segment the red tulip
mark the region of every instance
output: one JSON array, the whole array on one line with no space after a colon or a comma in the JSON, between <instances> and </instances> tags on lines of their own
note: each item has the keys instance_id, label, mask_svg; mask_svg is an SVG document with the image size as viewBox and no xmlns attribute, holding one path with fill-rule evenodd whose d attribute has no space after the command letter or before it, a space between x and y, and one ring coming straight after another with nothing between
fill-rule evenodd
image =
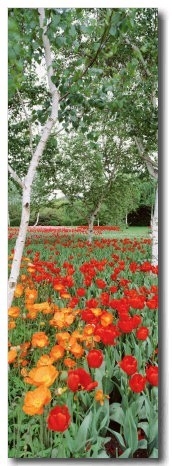
<instances>
[{"instance_id":1,"label":"red tulip","mask_svg":"<svg viewBox=\"0 0 172 466\"><path fill-rule=\"evenodd\" d=\"M68 429L70 423L71 417L69 413L68 408L68 407L64 405L62 406L57 406L52 409L49 413L47 420L47 423L48 429L59 432L63 432L67 429Z\"/></svg>"},{"instance_id":2,"label":"red tulip","mask_svg":"<svg viewBox=\"0 0 172 466\"><path fill-rule=\"evenodd\" d=\"M87 373L83 368L79 368L74 370L69 370L68 375L67 386L68 384L69 389L75 392L79 390L85 390L89 391L94 389L98 384L98 382L94 382L91 377L89 373Z\"/></svg>"},{"instance_id":3,"label":"red tulip","mask_svg":"<svg viewBox=\"0 0 172 466\"><path fill-rule=\"evenodd\" d=\"M145 377L138 373L135 373L130 379L129 381L129 385L132 391L138 393L139 393L144 390L146 383L146 377Z\"/></svg>"},{"instance_id":4,"label":"red tulip","mask_svg":"<svg viewBox=\"0 0 172 466\"><path fill-rule=\"evenodd\" d=\"M130 355L126 355L119 363L120 368L129 375L133 375L137 370L137 359L134 357Z\"/></svg>"},{"instance_id":5,"label":"red tulip","mask_svg":"<svg viewBox=\"0 0 172 466\"><path fill-rule=\"evenodd\" d=\"M150 384L154 386L158 386L158 366L149 366L146 370L146 376L147 380Z\"/></svg>"},{"instance_id":6,"label":"red tulip","mask_svg":"<svg viewBox=\"0 0 172 466\"><path fill-rule=\"evenodd\" d=\"M87 359L88 365L90 368L99 368L101 365L103 361L103 354L101 350L93 349L92 351L91 349L87 355Z\"/></svg>"}]
</instances>

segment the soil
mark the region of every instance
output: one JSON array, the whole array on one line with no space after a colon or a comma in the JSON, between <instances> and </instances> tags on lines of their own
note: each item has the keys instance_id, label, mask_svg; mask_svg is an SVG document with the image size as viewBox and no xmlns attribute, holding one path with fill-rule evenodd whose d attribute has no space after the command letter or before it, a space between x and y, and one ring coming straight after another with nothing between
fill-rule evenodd
<instances>
[{"instance_id":1,"label":"soil","mask_svg":"<svg viewBox=\"0 0 172 466\"><path fill-rule=\"evenodd\" d=\"M118 458L123 452L116 438L112 435L111 434L111 439L110 441L106 443L105 448L108 455L112 458ZM139 449L134 453L133 458L148 458L148 453L146 449ZM110 436L109 434L108 436Z\"/></svg>"}]
</instances>

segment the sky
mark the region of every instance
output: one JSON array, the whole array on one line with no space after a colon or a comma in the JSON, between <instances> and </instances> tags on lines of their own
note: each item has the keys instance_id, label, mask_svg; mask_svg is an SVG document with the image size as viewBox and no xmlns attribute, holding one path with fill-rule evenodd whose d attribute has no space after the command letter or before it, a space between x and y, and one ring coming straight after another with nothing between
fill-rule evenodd
<instances>
[{"instance_id":1,"label":"sky","mask_svg":"<svg viewBox=\"0 0 172 466\"><path fill-rule=\"evenodd\" d=\"M165 385L165 395L163 400L162 407L165 412L167 428L164 441L167 452L167 457L159 460L158 462L170 465L172 457L172 448L170 452L171 432L171 418L172 414L171 407L172 380L170 364L171 360L170 352L171 314L171 266L172 256L171 227L170 218L172 198L171 185L172 187L171 174L172 172L170 152L171 148L171 120L172 94L171 77L172 71L171 67L172 59L171 47L172 39L171 35L172 29L172 2L162 1L117 1L77 1L73 2L71 1L59 0L58 7L97 7L101 8L116 7L131 8L158 7L162 30L160 45L160 54L161 58L159 80L160 99L159 150L159 165L163 174L160 173L160 182L161 186L160 201L160 257L164 257L161 261L161 273L160 288L163 283L163 290L161 290L163 308L159 312L163 312L165 323L165 335L159 334L162 339L161 346L163 349L163 354L165 369L164 375L166 380ZM5 0L1 0L0 11L0 47L1 51L0 92L0 101L1 109L0 113L1 145L1 164L0 199L1 203L0 214L0 229L1 233L0 252L1 320L1 336L0 340L1 350L0 367L1 383L0 436L1 440L0 455L0 463L4 466L25 465L30 463L27 460L23 461L12 460L7 458L7 435L8 421L7 412L8 408L7 397L7 375L6 360L7 336L7 243L7 159L8 149L7 144L8 140L7 123L7 43L7 8L12 7L23 8L23 3L25 8L50 7L58 6L57 5L54 1L36 0L38 1ZM31 464L34 465L40 464L38 460L32 460ZM47 460L44 464L51 464L51 460ZM130 464L129 459L126 464ZM109 464L108 461L103 463Z\"/></svg>"}]
</instances>

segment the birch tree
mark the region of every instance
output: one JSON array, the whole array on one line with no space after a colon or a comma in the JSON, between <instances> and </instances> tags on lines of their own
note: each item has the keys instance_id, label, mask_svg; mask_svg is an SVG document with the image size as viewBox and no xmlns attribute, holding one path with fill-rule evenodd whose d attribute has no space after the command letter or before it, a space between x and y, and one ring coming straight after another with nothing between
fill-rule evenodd
<instances>
[{"instance_id":1,"label":"birch tree","mask_svg":"<svg viewBox=\"0 0 172 466\"><path fill-rule=\"evenodd\" d=\"M56 172L57 186L64 193L71 205L75 207L80 215L88 223L88 241L92 243L94 224L103 203L107 201L108 197L111 197L112 202L111 206L113 210L113 202L111 194L114 189L114 185L122 159L125 155L125 150L122 146L122 141L119 130L116 137L114 135L114 121L112 120L105 123L102 121L102 117L99 111L99 118L97 114L97 121L91 124L88 129L87 134L78 129L77 134L73 132L69 137L65 137L61 136L61 141L56 156ZM76 202L79 199L84 208L80 209Z\"/></svg>"},{"instance_id":2,"label":"birch tree","mask_svg":"<svg viewBox=\"0 0 172 466\"><path fill-rule=\"evenodd\" d=\"M10 173L14 179L22 188L22 213L20 227L15 247L13 260L9 279L8 296L8 305L10 308L12 301L19 273L22 255L25 242L30 213L30 202L32 183L40 160L53 127L58 117L59 103L59 95L56 87L52 80L53 75L52 56L49 39L47 33L47 28L45 24L45 12L44 8L38 8L40 27L42 31L42 40L45 58L49 91L52 99L51 112L44 126L43 127L41 137L34 152L32 148L32 129L24 102L23 102L21 96L21 101L28 124L30 133L30 143L31 159L27 173L24 179L22 181L10 166L9 169Z\"/></svg>"}]
</instances>

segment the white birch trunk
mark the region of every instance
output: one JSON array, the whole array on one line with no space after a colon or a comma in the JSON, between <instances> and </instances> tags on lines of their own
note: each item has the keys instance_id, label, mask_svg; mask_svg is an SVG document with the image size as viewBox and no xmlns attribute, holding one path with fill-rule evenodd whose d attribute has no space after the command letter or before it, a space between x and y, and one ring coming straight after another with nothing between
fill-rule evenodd
<instances>
[{"instance_id":1,"label":"white birch trunk","mask_svg":"<svg viewBox=\"0 0 172 466\"><path fill-rule=\"evenodd\" d=\"M94 225L95 216L93 215L92 215L89 220L88 229L88 241L91 245L93 237Z\"/></svg>"},{"instance_id":2,"label":"white birch trunk","mask_svg":"<svg viewBox=\"0 0 172 466\"><path fill-rule=\"evenodd\" d=\"M144 148L142 143L139 139L135 137L135 142L139 153L145 162L150 175L152 177L157 181L156 195L155 200L154 211L153 218L151 218L152 236L152 261L151 261L153 265L157 265L158 263L158 168L155 164L155 163L151 161L150 157L144 155Z\"/></svg>"},{"instance_id":3,"label":"white birch trunk","mask_svg":"<svg viewBox=\"0 0 172 466\"><path fill-rule=\"evenodd\" d=\"M22 213L18 236L16 242L10 277L9 276L8 289L8 307L10 307L12 303L15 288L19 274L21 261L23 252L30 215L30 204L31 190L33 181L36 171L39 162L44 150L52 129L56 121L58 116L59 102L59 95L57 91L56 87L52 81L53 71L52 62L49 39L46 34L46 27L43 25L45 17L45 13L44 8L39 8L38 11L39 12L40 26L43 30L42 36L45 53L45 59L46 63L47 73L49 88L52 98L52 104L51 113L45 124L43 128L42 135L35 151L33 154L27 174L22 184L23 188L22 207Z\"/></svg>"},{"instance_id":4,"label":"white birch trunk","mask_svg":"<svg viewBox=\"0 0 172 466\"><path fill-rule=\"evenodd\" d=\"M126 229L128 226L128 214L126 213L125 219Z\"/></svg>"},{"instance_id":5,"label":"white birch trunk","mask_svg":"<svg viewBox=\"0 0 172 466\"><path fill-rule=\"evenodd\" d=\"M154 207L152 204L151 209L151 217L150 226L152 229L153 225L153 221L154 211Z\"/></svg>"},{"instance_id":6,"label":"white birch trunk","mask_svg":"<svg viewBox=\"0 0 172 466\"><path fill-rule=\"evenodd\" d=\"M39 212L38 212L35 224L33 225L34 227L37 226L39 219Z\"/></svg>"},{"instance_id":7,"label":"white birch trunk","mask_svg":"<svg viewBox=\"0 0 172 466\"><path fill-rule=\"evenodd\" d=\"M153 218L152 223L152 264L156 266L157 264L158 266L158 185L156 191L155 205Z\"/></svg>"},{"instance_id":8,"label":"white birch trunk","mask_svg":"<svg viewBox=\"0 0 172 466\"><path fill-rule=\"evenodd\" d=\"M90 217L89 219L88 230L88 242L91 244L92 243L94 227L94 223L96 216L100 209L102 201L102 199L101 199L98 204L94 211Z\"/></svg>"}]
</instances>

